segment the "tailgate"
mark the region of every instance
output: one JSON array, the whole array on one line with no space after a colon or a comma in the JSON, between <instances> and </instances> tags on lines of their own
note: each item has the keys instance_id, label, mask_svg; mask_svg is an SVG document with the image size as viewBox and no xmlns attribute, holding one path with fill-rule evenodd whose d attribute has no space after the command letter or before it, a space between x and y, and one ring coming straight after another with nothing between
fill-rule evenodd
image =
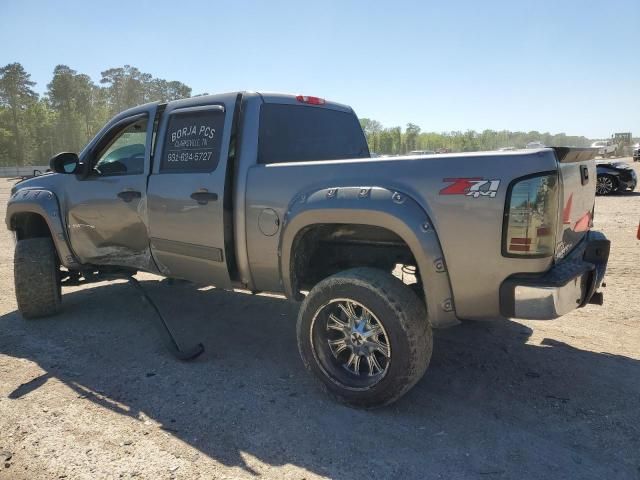
<instances>
[{"instance_id":1,"label":"tailgate","mask_svg":"<svg viewBox=\"0 0 640 480\"><path fill-rule=\"evenodd\" d=\"M594 158L597 153L597 149L587 148L553 147L557 159L561 185L560 196L560 216L557 232L555 256L556 260L563 258L578 244L592 226L596 180L597 176Z\"/></svg>"}]
</instances>

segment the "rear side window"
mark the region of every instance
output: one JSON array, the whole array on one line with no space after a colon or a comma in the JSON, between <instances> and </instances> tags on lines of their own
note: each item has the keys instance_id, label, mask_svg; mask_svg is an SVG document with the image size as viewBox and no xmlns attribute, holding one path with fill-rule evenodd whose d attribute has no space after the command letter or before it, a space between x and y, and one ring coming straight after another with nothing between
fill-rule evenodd
<instances>
[{"instance_id":1,"label":"rear side window","mask_svg":"<svg viewBox=\"0 0 640 480\"><path fill-rule=\"evenodd\" d=\"M160 166L160 173L205 172L213 171L218 167L225 116L224 109L219 107L208 109L171 113L165 137Z\"/></svg>"},{"instance_id":2,"label":"rear side window","mask_svg":"<svg viewBox=\"0 0 640 480\"><path fill-rule=\"evenodd\" d=\"M259 134L259 147L258 162L264 164L270 163L359 158L369 158L367 143L358 120L354 114L318 107L282 104L263 104L261 108Z\"/></svg>"}]
</instances>

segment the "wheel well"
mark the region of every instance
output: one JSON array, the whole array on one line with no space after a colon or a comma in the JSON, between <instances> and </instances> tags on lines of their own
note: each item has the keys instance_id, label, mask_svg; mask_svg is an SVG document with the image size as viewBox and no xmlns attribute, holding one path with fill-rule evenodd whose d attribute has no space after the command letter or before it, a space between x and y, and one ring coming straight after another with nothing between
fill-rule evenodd
<instances>
[{"instance_id":1,"label":"wheel well","mask_svg":"<svg viewBox=\"0 0 640 480\"><path fill-rule=\"evenodd\" d=\"M292 290L296 295L302 290L309 290L316 284L330 275L355 267L370 267L401 275L406 284L414 284L421 296L422 284L417 267L417 263L409 247L404 240L395 233L383 227L358 224L317 224L305 228L296 235L292 248L294 257L291 263Z\"/></svg>"},{"instance_id":2,"label":"wheel well","mask_svg":"<svg viewBox=\"0 0 640 480\"><path fill-rule=\"evenodd\" d=\"M11 227L16 233L17 239L20 240L29 238L52 237L50 230L44 218L39 214L31 212L23 212L13 216L11 220Z\"/></svg>"}]
</instances>

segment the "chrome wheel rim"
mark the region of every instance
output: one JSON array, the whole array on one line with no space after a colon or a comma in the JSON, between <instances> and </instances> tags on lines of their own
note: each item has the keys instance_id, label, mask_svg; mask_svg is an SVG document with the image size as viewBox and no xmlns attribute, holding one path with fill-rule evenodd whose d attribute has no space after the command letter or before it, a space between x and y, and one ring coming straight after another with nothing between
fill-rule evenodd
<instances>
[{"instance_id":1,"label":"chrome wheel rim","mask_svg":"<svg viewBox=\"0 0 640 480\"><path fill-rule=\"evenodd\" d=\"M608 177L601 176L597 178L596 188L596 192L601 195L605 195L609 193L613 190L613 180Z\"/></svg>"},{"instance_id":2,"label":"chrome wheel rim","mask_svg":"<svg viewBox=\"0 0 640 480\"><path fill-rule=\"evenodd\" d=\"M348 389L359 390L371 388L382 380L388 371L391 360L391 349L389 337L382 323L372 311L360 303L351 299L334 299L318 309L313 318L311 326L311 343L316 360L326 375L336 383Z\"/></svg>"}]
</instances>

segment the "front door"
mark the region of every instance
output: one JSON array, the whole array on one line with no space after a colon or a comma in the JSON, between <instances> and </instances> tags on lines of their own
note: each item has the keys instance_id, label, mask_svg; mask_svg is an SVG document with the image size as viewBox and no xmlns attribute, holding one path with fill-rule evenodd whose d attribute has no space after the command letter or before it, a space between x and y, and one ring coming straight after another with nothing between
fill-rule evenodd
<instances>
[{"instance_id":1,"label":"front door","mask_svg":"<svg viewBox=\"0 0 640 480\"><path fill-rule=\"evenodd\" d=\"M137 112L114 123L85 155L82 160L88 164L89 174L85 178L71 177L65 193L68 233L72 249L82 263L97 265L115 265L151 271L156 270L151 258L145 218L146 184L149 172L151 141L156 105L143 107Z\"/></svg>"},{"instance_id":2,"label":"front door","mask_svg":"<svg viewBox=\"0 0 640 480\"><path fill-rule=\"evenodd\" d=\"M149 230L152 254L161 273L166 276L185 279L200 284L229 288L231 284L225 256L225 218L224 205L225 181L235 97L230 95L228 100L210 104L179 108L166 107L160 127L153 173L149 180L148 193Z\"/></svg>"}]
</instances>

